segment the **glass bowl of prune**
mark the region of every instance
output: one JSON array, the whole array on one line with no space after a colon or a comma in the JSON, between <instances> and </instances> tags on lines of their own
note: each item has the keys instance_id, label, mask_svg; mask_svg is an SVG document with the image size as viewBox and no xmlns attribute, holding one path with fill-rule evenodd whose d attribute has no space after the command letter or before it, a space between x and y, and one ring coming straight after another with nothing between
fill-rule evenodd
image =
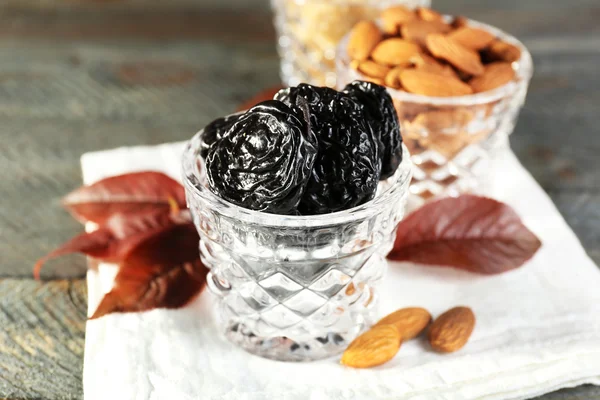
<instances>
[{"instance_id":1,"label":"glass bowl of prune","mask_svg":"<svg viewBox=\"0 0 600 400\"><path fill-rule=\"evenodd\" d=\"M462 17L444 16L432 10L426 14L415 12L402 14L402 20L393 8L382 11L378 20L360 22L338 45L336 59L339 85L359 79L373 81L386 86L392 98L400 119L404 142L409 149L414 166L413 182L410 189L409 208L417 207L427 200L467 193L494 194L495 159L504 153L524 102L533 70L531 54L518 39L492 26ZM366 31L376 38L368 48L360 48L356 45Z\"/></svg>"},{"instance_id":2,"label":"glass bowl of prune","mask_svg":"<svg viewBox=\"0 0 600 400\"><path fill-rule=\"evenodd\" d=\"M377 286L386 272L386 255L392 248L397 224L403 218L412 171L408 150L403 144L393 103L385 88L372 83L356 81L340 91L303 84L280 91L273 99L258 104L246 111L215 120L194 136L184 150L183 171L188 205L199 233L202 260L210 270L207 280L209 288L217 295L217 316L222 331L227 338L247 351L266 358L288 361L305 361L325 358L342 352L350 342L373 322L378 298Z\"/></svg>"}]
</instances>

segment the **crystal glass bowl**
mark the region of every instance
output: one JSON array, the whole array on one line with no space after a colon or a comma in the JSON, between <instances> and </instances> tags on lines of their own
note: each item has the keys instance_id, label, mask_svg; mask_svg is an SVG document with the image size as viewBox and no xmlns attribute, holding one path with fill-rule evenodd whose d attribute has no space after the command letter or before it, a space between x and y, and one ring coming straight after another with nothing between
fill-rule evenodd
<instances>
[{"instance_id":1,"label":"crystal glass bowl","mask_svg":"<svg viewBox=\"0 0 600 400\"><path fill-rule=\"evenodd\" d=\"M297 361L320 359L339 353L364 329L372 323L378 298L377 287L386 270L386 255L392 248L397 224L403 217L412 171L410 157L404 147L404 159L393 176L379 183L377 196L369 202L346 211L312 216L291 216L270 214L246 209L227 202L214 195L206 185L204 161L198 156L200 131L187 145L183 158L183 172L188 204L201 238L200 247L202 260L209 269L208 286L217 297L217 315L222 332L230 341L259 356L280 360Z\"/></svg>"},{"instance_id":2,"label":"crystal glass bowl","mask_svg":"<svg viewBox=\"0 0 600 400\"><path fill-rule=\"evenodd\" d=\"M528 87L533 71L531 55L521 42L501 30L479 22L469 21L469 25L489 31L501 39L517 46L521 51L521 59L513 64L516 73L514 80L494 90L470 95L451 97L430 97L388 88L399 116L404 142L410 151L414 167L409 209L419 206L428 199L470 193L486 194L493 190L494 172L492 167L494 158L508 145L508 137L513 131L520 111L524 103ZM351 67L347 51L348 35L339 44L337 54L338 88L357 79L369 79Z\"/></svg>"},{"instance_id":3,"label":"crystal glass bowl","mask_svg":"<svg viewBox=\"0 0 600 400\"><path fill-rule=\"evenodd\" d=\"M376 18L381 10L396 5L404 5L411 8L430 5L430 0L270 0L275 15L274 22L278 38L277 44L281 60L281 73L282 81L288 86L295 86L301 83L309 83L314 85L335 87L336 83L335 64L335 50L338 43L347 32L360 20Z\"/></svg>"}]
</instances>

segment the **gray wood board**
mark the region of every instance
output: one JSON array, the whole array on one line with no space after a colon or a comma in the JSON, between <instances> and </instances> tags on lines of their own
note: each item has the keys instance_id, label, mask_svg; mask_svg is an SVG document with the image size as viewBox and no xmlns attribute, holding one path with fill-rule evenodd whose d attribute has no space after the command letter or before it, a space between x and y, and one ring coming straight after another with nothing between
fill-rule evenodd
<instances>
[{"instance_id":1,"label":"gray wood board","mask_svg":"<svg viewBox=\"0 0 600 400\"><path fill-rule=\"evenodd\" d=\"M149 0L113 1L7 0L0 5L0 188L0 278L0 315L0 397L24 399L81 399L86 294L84 280L59 280L42 283L31 281L31 268L36 259L82 229L60 207L60 197L81 183L79 157L84 152L127 145L150 144L186 139L211 119L234 110L237 104L263 88L278 83L278 63L268 2L255 0ZM533 54L536 71L522 115L511 139L516 154L550 195L595 262L600 263L600 130L599 125L600 81L596 66L600 64L600 3L596 0L561 2L542 0L434 0L437 7L445 12L462 14L495 25L520 37ZM82 257L68 257L50 263L43 276L49 279L81 277L86 267ZM600 388L585 386L542 396L544 400L600 399Z\"/></svg>"}]
</instances>

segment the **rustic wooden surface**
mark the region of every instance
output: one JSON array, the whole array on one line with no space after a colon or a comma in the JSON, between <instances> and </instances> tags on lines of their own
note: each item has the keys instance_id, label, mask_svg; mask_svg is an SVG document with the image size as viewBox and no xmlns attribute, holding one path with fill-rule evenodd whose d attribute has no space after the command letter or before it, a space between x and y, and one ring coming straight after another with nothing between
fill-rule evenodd
<instances>
[{"instance_id":1,"label":"rustic wooden surface","mask_svg":"<svg viewBox=\"0 0 600 400\"><path fill-rule=\"evenodd\" d=\"M278 83L278 65L268 0L4 0L0 6L0 194L0 328L0 398L23 399L81 399L86 299L85 283L81 278L86 264L81 257L66 258L49 264L43 276L49 281L41 283L29 279L34 260L80 230L80 226L59 208L59 198L81 182L79 158L83 152L126 145L149 144L185 139L211 119L234 109L235 105L261 89ZM520 37L533 53L536 70L526 105L511 141L518 156L551 196L594 260L600 264L600 119L600 82L597 67L600 63L600 3L596 0L559 1L541 0L434 0L437 7L449 13L459 13L500 27ZM544 395L543 400L600 399L600 387L585 386Z\"/></svg>"}]
</instances>

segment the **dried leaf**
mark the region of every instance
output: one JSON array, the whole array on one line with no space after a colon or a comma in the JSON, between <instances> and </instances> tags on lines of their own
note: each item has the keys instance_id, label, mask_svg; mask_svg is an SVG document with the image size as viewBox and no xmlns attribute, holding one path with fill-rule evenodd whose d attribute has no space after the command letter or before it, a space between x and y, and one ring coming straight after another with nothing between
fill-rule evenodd
<instances>
[{"instance_id":1,"label":"dried leaf","mask_svg":"<svg viewBox=\"0 0 600 400\"><path fill-rule=\"evenodd\" d=\"M100 226L96 231L89 233L83 233L75 237L36 262L33 273L35 278L39 280L41 267L49 260L64 255L74 253L80 253L108 262L118 263L124 260L132 249L141 242L163 230L175 224L189 222L185 220L179 222L162 209L144 211L133 214L116 214L109 218L104 225Z\"/></svg>"},{"instance_id":2,"label":"dried leaf","mask_svg":"<svg viewBox=\"0 0 600 400\"><path fill-rule=\"evenodd\" d=\"M120 312L137 312L151 310L157 308L179 308L187 304L200 293L205 284L207 271L199 259L184 263L165 266L159 264L148 266L138 266L122 265L116 276L112 290L104 296L91 318L95 319L111 313Z\"/></svg>"},{"instance_id":3,"label":"dried leaf","mask_svg":"<svg viewBox=\"0 0 600 400\"><path fill-rule=\"evenodd\" d=\"M126 174L107 178L88 186L84 186L72 192L63 199L64 206L78 219L84 222L90 221L100 224L104 223L111 216L118 213L136 213L152 209L170 210L170 201L174 200L182 208L186 208L185 192L181 184L164 174L158 172L148 171Z\"/></svg>"},{"instance_id":4,"label":"dried leaf","mask_svg":"<svg viewBox=\"0 0 600 400\"><path fill-rule=\"evenodd\" d=\"M279 90L283 89L283 86L276 86L263 90L251 98L243 102L237 109L237 111L244 111L263 101L272 100L274 96Z\"/></svg>"},{"instance_id":5,"label":"dried leaf","mask_svg":"<svg viewBox=\"0 0 600 400\"><path fill-rule=\"evenodd\" d=\"M394 248L389 255L390 259L440 266L450 266L481 274L496 274L519 267L532 257L541 246L541 242L522 222L514 210L507 205L488 198L471 195L463 195L457 198L446 198L427 204L411 214L399 224Z\"/></svg>"},{"instance_id":6,"label":"dried leaf","mask_svg":"<svg viewBox=\"0 0 600 400\"><path fill-rule=\"evenodd\" d=\"M113 288L102 300L91 318L94 319L113 312L135 312L149 310L157 308L178 308L184 306L201 291L205 284L207 270L199 260L199 236L192 222L181 224L175 224L161 230L139 242L128 254L121 264L115 280Z\"/></svg>"},{"instance_id":7,"label":"dried leaf","mask_svg":"<svg viewBox=\"0 0 600 400\"><path fill-rule=\"evenodd\" d=\"M197 230L192 222L172 224L149 235L139 242L125 256L122 261L123 264L138 266L148 266L157 264L164 265L175 265L193 261L199 257L199 243L200 239Z\"/></svg>"}]
</instances>

